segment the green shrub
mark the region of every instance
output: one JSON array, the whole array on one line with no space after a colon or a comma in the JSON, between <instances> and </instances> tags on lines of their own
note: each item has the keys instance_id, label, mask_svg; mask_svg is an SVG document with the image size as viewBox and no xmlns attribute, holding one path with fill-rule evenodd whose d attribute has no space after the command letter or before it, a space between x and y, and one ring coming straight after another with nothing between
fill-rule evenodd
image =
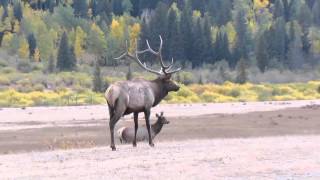
<instances>
[{"instance_id":1,"label":"green shrub","mask_svg":"<svg viewBox=\"0 0 320 180\"><path fill-rule=\"evenodd\" d=\"M1 68L1 73L5 74L9 74L17 71L15 70L17 69L10 67L3 67L5 68Z\"/></svg>"},{"instance_id":2,"label":"green shrub","mask_svg":"<svg viewBox=\"0 0 320 180\"><path fill-rule=\"evenodd\" d=\"M178 76L176 77L177 81L185 85L189 85L190 84L195 83L195 79L192 73L188 72L181 72L175 76Z\"/></svg>"},{"instance_id":3,"label":"green shrub","mask_svg":"<svg viewBox=\"0 0 320 180\"><path fill-rule=\"evenodd\" d=\"M22 60L18 62L17 67L18 70L23 73L28 73L32 71L32 67L30 62L25 60Z\"/></svg>"},{"instance_id":4,"label":"green shrub","mask_svg":"<svg viewBox=\"0 0 320 180\"><path fill-rule=\"evenodd\" d=\"M41 63L37 63L33 65L32 66L32 71L43 71L44 69L43 64Z\"/></svg>"},{"instance_id":5,"label":"green shrub","mask_svg":"<svg viewBox=\"0 0 320 180\"><path fill-rule=\"evenodd\" d=\"M8 66L8 62L4 61L5 60L0 60L0 66L1 68L6 67Z\"/></svg>"},{"instance_id":6,"label":"green shrub","mask_svg":"<svg viewBox=\"0 0 320 180\"><path fill-rule=\"evenodd\" d=\"M9 81L8 77L4 76L0 76L0 85L5 85L3 86L10 85L10 79Z\"/></svg>"},{"instance_id":7,"label":"green shrub","mask_svg":"<svg viewBox=\"0 0 320 180\"><path fill-rule=\"evenodd\" d=\"M241 95L241 93L239 89L232 89L229 95L236 98L237 97Z\"/></svg>"},{"instance_id":8,"label":"green shrub","mask_svg":"<svg viewBox=\"0 0 320 180\"><path fill-rule=\"evenodd\" d=\"M88 90L86 88L79 85L77 85L73 87L73 90L77 93L84 93Z\"/></svg>"},{"instance_id":9,"label":"green shrub","mask_svg":"<svg viewBox=\"0 0 320 180\"><path fill-rule=\"evenodd\" d=\"M43 91L45 88L43 84L36 84L33 86L33 90L36 91Z\"/></svg>"},{"instance_id":10,"label":"green shrub","mask_svg":"<svg viewBox=\"0 0 320 180\"><path fill-rule=\"evenodd\" d=\"M32 86L29 84L24 85L20 84L16 86L17 91L22 93L26 93L34 91L33 90Z\"/></svg>"}]
</instances>

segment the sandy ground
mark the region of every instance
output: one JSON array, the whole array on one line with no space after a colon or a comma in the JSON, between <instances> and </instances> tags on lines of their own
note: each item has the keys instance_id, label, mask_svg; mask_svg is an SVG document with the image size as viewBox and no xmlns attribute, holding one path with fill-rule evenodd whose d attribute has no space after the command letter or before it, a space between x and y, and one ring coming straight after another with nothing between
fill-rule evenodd
<instances>
[{"instance_id":1,"label":"sandy ground","mask_svg":"<svg viewBox=\"0 0 320 180\"><path fill-rule=\"evenodd\" d=\"M117 141L117 152L112 152L108 146L110 138L108 129L107 110L105 106L64 107L53 107L47 108L41 107L21 109L17 108L4 108L0 110L0 171L1 179L98 179L111 177L118 179L215 179L223 178L234 179L320 179L320 156L319 152L320 144L320 100L308 101L272 102L211 104L176 105L161 105L153 109L153 113L163 111L170 122L155 139L155 148L151 148L144 142L138 143L138 147L134 148L130 145L122 145ZM117 123L117 128L124 126L134 126L130 115ZM140 125L145 124L142 119ZM156 120L153 115L152 120Z\"/></svg>"},{"instance_id":2,"label":"sandy ground","mask_svg":"<svg viewBox=\"0 0 320 180\"><path fill-rule=\"evenodd\" d=\"M145 144L140 145L135 149L128 145L122 146L120 150L113 152L107 147L76 150L58 151L35 153L8 155L0 156L0 173L3 179L105 179L215 179L320 179L320 156L319 152L320 144L320 136L292 136L290 137L256 138L246 139L236 139L194 140L182 142L166 142L158 143L156 148L150 148Z\"/></svg>"}]
</instances>

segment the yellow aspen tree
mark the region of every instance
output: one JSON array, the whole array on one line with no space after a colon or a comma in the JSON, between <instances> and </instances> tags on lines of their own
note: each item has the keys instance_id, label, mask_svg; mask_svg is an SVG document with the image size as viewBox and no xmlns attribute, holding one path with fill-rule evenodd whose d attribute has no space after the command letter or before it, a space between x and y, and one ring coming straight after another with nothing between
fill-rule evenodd
<instances>
[{"instance_id":1,"label":"yellow aspen tree","mask_svg":"<svg viewBox=\"0 0 320 180\"><path fill-rule=\"evenodd\" d=\"M311 44L312 44L311 48L313 52L314 53L319 54L320 52L320 30L317 30L317 28L313 27L311 28L310 29L310 35L309 35L312 42Z\"/></svg>"},{"instance_id":2,"label":"yellow aspen tree","mask_svg":"<svg viewBox=\"0 0 320 180\"><path fill-rule=\"evenodd\" d=\"M81 57L81 56L84 52L83 48L85 41L86 36L87 36L85 32L81 29L82 28L78 26L76 29L75 33L74 46L74 51L77 58Z\"/></svg>"},{"instance_id":3,"label":"yellow aspen tree","mask_svg":"<svg viewBox=\"0 0 320 180\"><path fill-rule=\"evenodd\" d=\"M129 33L130 39L130 44L129 51L132 52L137 48L136 45L136 40L138 39L141 29L140 24L136 23L133 24L133 25L129 27L130 35Z\"/></svg>"},{"instance_id":4,"label":"yellow aspen tree","mask_svg":"<svg viewBox=\"0 0 320 180\"><path fill-rule=\"evenodd\" d=\"M230 46L233 47L235 46L235 42L236 42L237 35L234 25L230 22L225 26L226 30L227 35L228 33L228 38Z\"/></svg>"},{"instance_id":5,"label":"yellow aspen tree","mask_svg":"<svg viewBox=\"0 0 320 180\"><path fill-rule=\"evenodd\" d=\"M37 47L35 50L34 57L33 57L35 62L40 62L40 58L41 58L39 49Z\"/></svg>"},{"instance_id":6,"label":"yellow aspen tree","mask_svg":"<svg viewBox=\"0 0 320 180\"><path fill-rule=\"evenodd\" d=\"M0 28L1 32L3 30L10 30L11 28L11 22L10 18L6 17L3 22L2 20L0 23Z\"/></svg>"},{"instance_id":7,"label":"yellow aspen tree","mask_svg":"<svg viewBox=\"0 0 320 180\"><path fill-rule=\"evenodd\" d=\"M88 49L93 53L101 54L105 51L107 44L105 38L104 32L100 29L101 28L94 23L91 25L91 29L87 38L88 38Z\"/></svg>"},{"instance_id":8,"label":"yellow aspen tree","mask_svg":"<svg viewBox=\"0 0 320 180\"><path fill-rule=\"evenodd\" d=\"M13 38L13 34L9 32L7 32L3 37L2 43L2 47L7 48L9 48L12 40Z\"/></svg>"},{"instance_id":9,"label":"yellow aspen tree","mask_svg":"<svg viewBox=\"0 0 320 180\"><path fill-rule=\"evenodd\" d=\"M28 58L29 56L29 45L26 39L24 37L20 42L20 44L18 52L20 57L23 58Z\"/></svg>"},{"instance_id":10,"label":"yellow aspen tree","mask_svg":"<svg viewBox=\"0 0 320 180\"><path fill-rule=\"evenodd\" d=\"M193 13L193 18L195 18L196 19L201 17L201 12L197 10L194 10Z\"/></svg>"},{"instance_id":11,"label":"yellow aspen tree","mask_svg":"<svg viewBox=\"0 0 320 180\"><path fill-rule=\"evenodd\" d=\"M15 20L14 23L14 32L19 32L20 30L20 24L18 20Z\"/></svg>"},{"instance_id":12,"label":"yellow aspen tree","mask_svg":"<svg viewBox=\"0 0 320 180\"><path fill-rule=\"evenodd\" d=\"M254 7L257 9L264 8L268 6L270 2L268 1L270 0L254 0Z\"/></svg>"},{"instance_id":13,"label":"yellow aspen tree","mask_svg":"<svg viewBox=\"0 0 320 180\"><path fill-rule=\"evenodd\" d=\"M123 39L124 35L123 28L118 20L113 19L111 25L111 36L117 39Z\"/></svg>"},{"instance_id":14,"label":"yellow aspen tree","mask_svg":"<svg viewBox=\"0 0 320 180\"><path fill-rule=\"evenodd\" d=\"M0 6L0 14L2 15L4 12L4 10L2 6Z\"/></svg>"}]
</instances>

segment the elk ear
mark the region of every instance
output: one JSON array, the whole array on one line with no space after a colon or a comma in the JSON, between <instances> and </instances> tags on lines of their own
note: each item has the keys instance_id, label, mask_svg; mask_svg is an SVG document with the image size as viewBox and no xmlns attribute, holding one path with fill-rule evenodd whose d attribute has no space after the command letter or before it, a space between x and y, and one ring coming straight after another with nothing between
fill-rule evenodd
<instances>
[{"instance_id":1,"label":"elk ear","mask_svg":"<svg viewBox=\"0 0 320 180\"><path fill-rule=\"evenodd\" d=\"M161 112L161 116L163 116L163 114L165 113Z\"/></svg>"},{"instance_id":2,"label":"elk ear","mask_svg":"<svg viewBox=\"0 0 320 180\"><path fill-rule=\"evenodd\" d=\"M159 114L157 113L156 112L156 117L159 118Z\"/></svg>"}]
</instances>

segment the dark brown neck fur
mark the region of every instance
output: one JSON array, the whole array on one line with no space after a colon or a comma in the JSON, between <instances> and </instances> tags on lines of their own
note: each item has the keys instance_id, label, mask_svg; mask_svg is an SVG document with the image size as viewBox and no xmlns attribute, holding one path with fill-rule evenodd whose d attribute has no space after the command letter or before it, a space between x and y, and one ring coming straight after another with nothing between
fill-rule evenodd
<instances>
[{"instance_id":1,"label":"dark brown neck fur","mask_svg":"<svg viewBox=\"0 0 320 180\"><path fill-rule=\"evenodd\" d=\"M160 103L163 98L168 95L168 91L165 88L163 80L159 78L156 79L152 81L151 82L153 86L152 87L152 88L154 92L155 97L155 101L153 105L154 106L155 106Z\"/></svg>"}]
</instances>

